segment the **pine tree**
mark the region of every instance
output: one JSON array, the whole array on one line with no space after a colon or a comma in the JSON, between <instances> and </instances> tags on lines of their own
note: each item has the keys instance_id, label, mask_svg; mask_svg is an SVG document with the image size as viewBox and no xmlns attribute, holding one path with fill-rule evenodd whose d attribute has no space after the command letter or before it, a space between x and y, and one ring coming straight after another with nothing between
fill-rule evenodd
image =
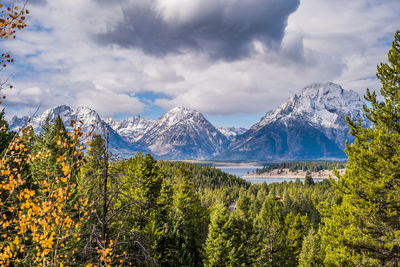
<instances>
[{"instance_id":1,"label":"pine tree","mask_svg":"<svg viewBox=\"0 0 400 267\"><path fill-rule=\"evenodd\" d=\"M81 248L82 252L78 260L82 263L89 262L95 262L98 257L97 249L92 247L98 244L92 241L97 241L101 227L99 221L102 211L101 209L102 199L104 171L106 163L104 159L105 151L105 140L99 135L95 135L92 139L86 155L85 154L84 162L78 176L77 182L80 195L88 199L88 206L86 207L86 211L90 216L88 220L84 221L81 227L81 239L80 244L76 244Z\"/></svg>"},{"instance_id":2,"label":"pine tree","mask_svg":"<svg viewBox=\"0 0 400 267\"><path fill-rule=\"evenodd\" d=\"M228 266L249 266L251 262L249 249L248 242L251 237L252 233L252 218L248 218L243 216L244 214L239 210L232 212L227 223L225 227L226 235L228 240L227 245L227 251L229 252L228 259Z\"/></svg>"},{"instance_id":3,"label":"pine tree","mask_svg":"<svg viewBox=\"0 0 400 267\"><path fill-rule=\"evenodd\" d=\"M166 265L168 262L168 260L170 245L173 241L171 238L172 236L170 232L171 230L171 224L170 215L172 210L173 192L172 186L168 184L164 179L160 190L160 194L157 200L157 209L149 215L149 224L146 226L152 230L150 231L153 243L152 249L155 260L160 263Z\"/></svg>"},{"instance_id":4,"label":"pine tree","mask_svg":"<svg viewBox=\"0 0 400 267\"><path fill-rule=\"evenodd\" d=\"M173 204L170 216L169 229L169 238L171 242L168 248L166 248L166 255L164 259L164 265L175 266L202 266L202 245L206 236L206 225L205 210L201 205L200 199L195 190L194 184L189 180L190 174L181 166L176 172L174 176L173 195Z\"/></svg>"},{"instance_id":5,"label":"pine tree","mask_svg":"<svg viewBox=\"0 0 400 267\"><path fill-rule=\"evenodd\" d=\"M227 208L223 204L217 203L212 208L208 236L206 240L204 249L205 255L205 266L227 266L228 259L229 253L227 244L228 242L227 238L228 238L226 231L227 223L229 219L229 214Z\"/></svg>"},{"instance_id":6,"label":"pine tree","mask_svg":"<svg viewBox=\"0 0 400 267\"><path fill-rule=\"evenodd\" d=\"M70 144L72 140L68 135L63 122L60 116L57 117L53 125L50 123L49 118L47 118L40 134L35 139L32 151L33 154L40 156L36 161L31 164L33 176L40 176L44 177L50 174L56 177L60 177L63 173L62 168L57 159L61 156L70 159L76 159L73 156L73 149L75 146L70 149L63 146L65 144ZM41 155L45 155L42 158ZM75 178L76 173L74 173Z\"/></svg>"},{"instance_id":7,"label":"pine tree","mask_svg":"<svg viewBox=\"0 0 400 267\"><path fill-rule=\"evenodd\" d=\"M292 254L291 260L293 265L297 265L302 246L303 240L306 235L311 228L311 224L309 220L307 215L302 216L298 212L295 216L293 212L290 212L285 219L285 224L287 228L287 239L288 245L291 250Z\"/></svg>"},{"instance_id":8,"label":"pine tree","mask_svg":"<svg viewBox=\"0 0 400 267\"><path fill-rule=\"evenodd\" d=\"M85 157L85 162L82 167L80 171L78 183L79 189L82 195L86 196L89 200L92 205L100 200L99 198L101 194L102 190L102 183L101 183L104 172L105 164L104 160L105 146L105 140L99 135L95 135L92 140L86 156Z\"/></svg>"},{"instance_id":9,"label":"pine tree","mask_svg":"<svg viewBox=\"0 0 400 267\"><path fill-rule=\"evenodd\" d=\"M115 183L120 183L121 185L118 190L122 192L115 203L115 209L119 209L129 206L129 211L135 214L135 216L129 216L128 218L124 218L124 214L118 216L121 220L125 221L126 225L130 225L131 230L136 231L148 236L152 236L154 231L153 226L159 224L151 219L157 220L158 214L158 204L161 188L163 181L160 170L156 163L156 160L149 154L143 155L139 152L134 157L122 162L118 163L115 169L119 174ZM149 248L151 242L147 240L148 245L145 246Z\"/></svg>"},{"instance_id":10,"label":"pine tree","mask_svg":"<svg viewBox=\"0 0 400 267\"><path fill-rule=\"evenodd\" d=\"M229 237L227 247L228 245L229 256L228 260L229 266L249 266L251 263L250 255L251 251L251 247L249 246L249 242L253 234L253 222L254 218L251 209L251 199L247 195L245 190L241 190L237 202L237 207L236 211L232 211L230 215L229 219L227 223L227 232Z\"/></svg>"},{"instance_id":11,"label":"pine tree","mask_svg":"<svg viewBox=\"0 0 400 267\"><path fill-rule=\"evenodd\" d=\"M400 31L398 31L388 55L388 63L380 63L377 75L383 85L380 91L383 101L379 101L375 92L371 93L368 89L365 97L370 103L370 108L364 107L367 117L373 124L373 128L364 128L360 121L356 123L349 119L350 132L355 138L354 144L346 144L346 153L349 158L344 176L338 176L338 180L334 185L343 200L333 205L325 203L320 206L320 210L324 216L320 234L326 254L325 261L326 265L347 266L359 265L368 266L394 266L400 262L400 124Z\"/></svg>"},{"instance_id":12,"label":"pine tree","mask_svg":"<svg viewBox=\"0 0 400 267\"><path fill-rule=\"evenodd\" d=\"M312 227L304 239L302 246L301 252L299 256L299 265L297 266L304 267L312 267L323 266L323 254L321 250L321 240L318 234Z\"/></svg>"},{"instance_id":13,"label":"pine tree","mask_svg":"<svg viewBox=\"0 0 400 267\"><path fill-rule=\"evenodd\" d=\"M288 248L286 244L286 235L284 226L283 207L282 203L271 196L266 198L263 204L260 212L255 221L255 228L251 243L253 248L251 255L256 266L270 266L287 265L287 256Z\"/></svg>"},{"instance_id":14,"label":"pine tree","mask_svg":"<svg viewBox=\"0 0 400 267\"><path fill-rule=\"evenodd\" d=\"M131 181L135 184L131 187L134 191L132 193L137 196L138 199L142 200L154 205L160 193L162 181L161 173L159 168L156 164L156 161L149 153L144 156L140 152L135 155L135 157L130 159L126 162L124 173L134 179Z\"/></svg>"},{"instance_id":15,"label":"pine tree","mask_svg":"<svg viewBox=\"0 0 400 267\"><path fill-rule=\"evenodd\" d=\"M315 184L313 179L311 175L308 173L307 173L305 177L304 184L306 186L311 186Z\"/></svg>"},{"instance_id":16,"label":"pine tree","mask_svg":"<svg viewBox=\"0 0 400 267\"><path fill-rule=\"evenodd\" d=\"M16 134L15 132L10 131L8 123L5 119L5 113L4 108L0 113L0 155L2 155L4 151L8 146L8 145Z\"/></svg>"}]
</instances>

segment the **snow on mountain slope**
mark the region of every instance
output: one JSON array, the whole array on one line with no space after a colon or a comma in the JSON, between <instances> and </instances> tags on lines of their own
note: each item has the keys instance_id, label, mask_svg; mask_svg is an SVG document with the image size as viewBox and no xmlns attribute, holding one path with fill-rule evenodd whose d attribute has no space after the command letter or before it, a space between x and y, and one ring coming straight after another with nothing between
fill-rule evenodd
<instances>
[{"instance_id":1,"label":"snow on mountain slope","mask_svg":"<svg viewBox=\"0 0 400 267\"><path fill-rule=\"evenodd\" d=\"M154 125L155 121L153 120L147 120L140 116L134 116L121 121L115 120L111 118L103 120L107 123L119 134L123 137L130 142L135 142L139 140L147 131L149 129Z\"/></svg>"},{"instance_id":2,"label":"snow on mountain slope","mask_svg":"<svg viewBox=\"0 0 400 267\"><path fill-rule=\"evenodd\" d=\"M176 107L166 113L144 134L142 138L138 141L141 147L147 147L158 157L174 159L203 159L217 154L221 152L228 146L228 139L210 123L204 117L200 112L187 109L183 107Z\"/></svg>"},{"instance_id":3,"label":"snow on mountain slope","mask_svg":"<svg viewBox=\"0 0 400 267\"><path fill-rule=\"evenodd\" d=\"M98 134L110 133L110 142L112 146L124 149L130 153L139 149L145 152L150 152L158 158L171 159L204 159L216 156L220 159L255 160L342 158L346 156L343 151L346 140L352 141L346 121L346 115L355 120L360 119L365 126L371 126L363 111L363 103L356 92L344 90L339 84L329 83L316 83L302 89L278 108L269 112L247 131L243 128L225 127L214 127L200 112L181 107L173 108L156 121L147 120L139 116L135 116L118 122L112 119L102 120L95 111L81 106L75 110L67 106L63 105L47 110L40 115L33 117L30 122L37 134L48 117L52 123L59 114L69 130L71 120L82 121L81 129L85 133L91 132ZM25 125L28 117L19 118L15 117L10 121L10 128L16 130L20 127Z\"/></svg>"},{"instance_id":4,"label":"snow on mountain slope","mask_svg":"<svg viewBox=\"0 0 400 267\"><path fill-rule=\"evenodd\" d=\"M84 133L88 133L91 131L95 134L100 134L106 127L105 123L101 119L95 111L85 107L80 107L76 110L74 110L70 107L65 105L61 105L46 110L41 114L33 117L29 123L34 129L35 133L39 133L44 125L47 118L48 118L50 123L54 123L57 117L60 116L68 130L71 130L71 121L74 120L78 125L81 120L84 124L79 125ZM23 123L25 123L28 117L20 118L14 117L11 122L11 128L18 131L17 127L21 127Z\"/></svg>"},{"instance_id":5,"label":"snow on mountain slope","mask_svg":"<svg viewBox=\"0 0 400 267\"><path fill-rule=\"evenodd\" d=\"M27 116L20 117L14 116L9 123L9 126L10 130L18 132L20 128L27 126L29 119L29 117Z\"/></svg>"},{"instance_id":6,"label":"snow on mountain slope","mask_svg":"<svg viewBox=\"0 0 400 267\"><path fill-rule=\"evenodd\" d=\"M237 137L231 144L228 150L222 154L219 158L264 160L271 159L303 159L342 158L346 156L343 151L346 140L353 141L353 137L349 133L349 129L346 122L346 115L355 120L360 118L363 124L368 127L370 125L363 112L363 103L356 92L344 90L340 85L332 83L316 83L306 87L289 99L280 107L267 113L259 122L255 124L245 133Z\"/></svg>"},{"instance_id":7,"label":"snow on mountain slope","mask_svg":"<svg viewBox=\"0 0 400 267\"><path fill-rule=\"evenodd\" d=\"M117 121L110 119L103 121L95 111L81 106L74 111L70 106L62 105L46 110L41 114L32 118L29 123L34 129L36 133L40 132L47 118L52 124L59 115L64 122L67 129L70 130L70 126L71 120L75 120L77 123L82 122L81 128L84 133L100 134L104 136L104 132L109 132L111 146L121 148L126 151L134 151L141 150L145 152L151 151L155 156L170 159L198 159L207 158L217 154L224 150L228 145L228 141L226 137L207 121L201 113L181 107L174 108L165 114L157 121L147 120L139 116L132 117L122 121ZM11 122L12 127L17 130L26 124L28 117L20 118L14 117Z\"/></svg>"},{"instance_id":8,"label":"snow on mountain slope","mask_svg":"<svg viewBox=\"0 0 400 267\"><path fill-rule=\"evenodd\" d=\"M342 126L343 123L342 118L343 115L347 115L353 118L361 118L365 120L362 107L363 103L356 92L344 90L340 85L333 83L315 83L302 89L299 94L296 94L284 103L282 106L275 110L269 112L263 117L259 123L255 124L252 128L261 127L271 122L280 120L283 121L299 117L314 124L334 128Z\"/></svg>"},{"instance_id":9,"label":"snow on mountain slope","mask_svg":"<svg viewBox=\"0 0 400 267\"><path fill-rule=\"evenodd\" d=\"M215 127L224 135L225 135L228 140L231 141L237 136L242 134L246 132L247 130L247 129L240 127Z\"/></svg>"},{"instance_id":10,"label":"snow on mountain slope","mask_svg":"<svg viewBox=\"0 0 400 267\"><path fill-rule=\"evenodd\" d=\"M76 123L76 127L80 127L85 136L90 133L105 136L105 133L109 132L110 143L111 147L117 147L126 150L133 150L133 145L127 142L120 137L118 133L114 131L111 127L100 118L96 111L86 107L79 107L75 110L68 106L64 105L60 105L46 110L41 114L32 118L28 125L32 126L36 134L39 134L48 117L50 123L54 123L57 117L60 116L64 123L67 130L72 130L71 123L73 119ZM13 130L17 130L25 125L28 117L21 118L15 117L10 121L10 128Z\"/></svg>"},{"instance_id":11,"label":"snow on mountain slope","mask_svg":"<svg viewBox=\"0 0 400 267\"><path fill-rule=\"evenodd\" d=\"M314 83L304 88L288 100L280 107L267 113L260 121L250 128L256 130L273 122L280 122L286 124L289 120L306 122L322 131L341 148L344 149L345 144L345 140L352 139L348 132L349 130L346 121L346 115L355 120L360 119L364 125L369 126L369 122L366 118L363 111L363 103L356 92L344 90L340 85L331 82L327 83Z\"/></svg>"}]
</instances>

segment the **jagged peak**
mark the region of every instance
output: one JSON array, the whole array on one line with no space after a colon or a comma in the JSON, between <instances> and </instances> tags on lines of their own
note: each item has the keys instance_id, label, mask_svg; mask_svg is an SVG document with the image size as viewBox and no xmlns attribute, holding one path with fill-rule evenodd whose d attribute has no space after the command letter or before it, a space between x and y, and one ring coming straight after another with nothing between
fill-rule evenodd
<instances>
[{"instance_id":1,"label":"jagged peak","mask_svg":"<svg viewBox=\"0 0 400 267\"><path fill-rule=\"evenodd\" d=\"M67 105L59 105L57 106L46 110L39 116L58 115L68 115L72 114L83 115L90 115L99 116L97 112L94 110L88 107L84 106L80 106L75 109Z\"/></svg>"},{"instance_id":2,"label":"jagged peak","mask_svg":"<svg viewBox=\"0 0 400 267\"><path fill-rule=\"evenodd\" d=\"M166 123L168 125L173 125L180 122L184 121L188 121L190 119L202 120L205 119L203 115L199 112L195 110L192 110L182 106L178 106L178 107L173 108L164 114L158 121L162 123Z\"/></svg>"},{"instance_id":3,"label":"jagged peak","mask_svg":"<svg viewBox=\"0 0 400 267\"><path fill-rule=\"evenodd\" d=\"M111 124L114 126L119 126L117 127L124 126L140 124L151 124L155 122L154 120L147 119L139 115L135 115L124 119L106 118L104 120L106 123Z\"/></svg>"},{"instance_id":4,"label":"jagged peak","mask_svg":"<svg viewBox=\"0 0 400 267\"><path fill-rule=\"evenodd\" d=\"M306 86L299 91L299 92L295 94L295 98L308 97L316 98L321 99L329 97L343 97L352 99L361 100L360 99L359 95L355 92L351 90L346 90L340 85L332 82L328 82L324 83L320 82L318 83L313 83Z\"/></svg>"},{"instance_id":5,"label":"jagged peak","mask_svg":"<svg viewBox=\"0 0 400 267\"><path fill-rule=\"evenodd\" d=\"M344 90L341 85L331 82L326 83L314 83L307 86L300 90L299 93L290 98L281 106L275 110L270 111L262 118L258 124L252 126L252 129L256 129L269 123L277 120L284 122L289 119L300 118L311 123L324 126L325 127L339 127L338 120L342 121L345 116L349 116L355 118L362 117L362 107L363 103L357 93L351 90Z\"/></svg>"},{"instance_id":6,"label":"jagged peak","mask_svg":"<svg viewBox=\"0 0 400 267\"><path fill-rule=\"evenodd\" d=\"M63 104L62 105L58 105L54 107L48 109L43 112L42 115L45 114L62 114L66 112L75 113L97 113L96 111L88 107L84 106L80 106L75 109L67 105Z\"/></svg>"},{"instance_id":7,"label":"jagged peak","mask_svg":"<svg viewBox=\"0 0 400 267\"><path fill-rule=\"evenodd\" d=\"M166 114L177 113L199 113L198 111L190 109L186 107L182 106L179 106L175 107L169 110Z\"/></svg>"},{"instance_id":8,"label":"jagged peak","mask_svg":"<svg viewBox=\"0 0 400 267\"><path fill-rule=\"evenodd\" d=\"M88 107L84 106L80 106L76 108L76 112L79 113L97 113L96 111Z\"/></svg>"},{"instance_id":9,"label":"jagged peak","mask_svg":"<svg viewBox=\"0 0 400 267\"><path fill-rule=\"evenodd\" d=\"M312 83L306 86L299 91L303 92L311 90L317 91L322 90L328 91L326 90L331 90L339 92L341 92L344 90L341 85L331 82L315 82L317 83Z\"/></svg>"},{"instance_id":10,"label":"jagged peak","mask_svg":"<svg viewBox=\"0 0 400 267\"><path fill-rule=\"evenodd\" d=\"M67 112L73 112L72 108L70 106L64 105L59 105L52 108L50 108L44 111L41 116L46 116L46 117L52 114L61 114Z\"/></svg>"},{"instance_id":11,"label":"jagged peak","mask_svg":"<svg viewBox=\"0 0 400 267\"><path fill-rule=\"evenodd\" d=\"M219 131L229 140L233 140L235 137L244 133L248 130L242 127L227 126L227 127L220 126L214 127Z\"/></svg>"},{"instance_id":12,"label":"jagged peak","mask_svg":"<svg viewBox=\"0 0 400 267\"><path fill-rule=\"evenodd\" d=\"M58 105L54 107L49 109L49 110L60 111L67 110L71 110L73 109L69 106L64 104L60 105Z\"/></svg>"}]
</instances>

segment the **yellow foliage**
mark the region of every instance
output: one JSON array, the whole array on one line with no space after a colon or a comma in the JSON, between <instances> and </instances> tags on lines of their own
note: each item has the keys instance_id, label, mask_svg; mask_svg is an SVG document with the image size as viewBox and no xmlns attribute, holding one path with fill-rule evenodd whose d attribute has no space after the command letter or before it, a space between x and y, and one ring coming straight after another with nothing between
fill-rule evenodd
<instances>
[{"instance_id":1,"label":"yellow foliage","mask_svg":"<svg viewBox=\"0 0 400 267\"><path fill-rule=\"evenodd\" d=\"M12 163L21 162L25 165L45 157L46 153L38 153L34 160L32 155L21 149L24 145L23 140L30 133L22 131L10 144L8 152L0 161L1 186L0 195L8 195L1 203L0 215L3 220L0 223L1 227L0 234L3 238L0 243L0 266L13 265L14 262L30 259L29 265L61 266L65 263L69 263L66 254L62 252L67 248L68 242L76 240L79 224L88 214L83 211L89 200L81 198L79 206L69 207L65 205L71 196L70 190L77 185L71 181L71 171L78 168L77 161L84 155L80 148L75 148L79 151L76 155L76 160L70 160L62 155L56 159L61 166L64 177L48 177L52 174L47 170L45 177L33 177L35 188L25 187L26 179L30 178L19 173L22 168L14 168ZM75 138L71 143L77 143ZM71 212L76 215L70 217ZM64 149L70 149L69 145ZM6 217L10 214L10 220ZM29 244L29 250L25 249ZM13 199L18 200L17 204Z\"/></svg>"},{"instance_id":2,"label":"yellow foliage","mask_svg":"<svg viewBox=\"0 0 400 267\"><path fill-rule=\"evenodd\" d=\"M72 172L78 170L83 153L84 146L76 147L79 138L83 136L80 127L75 127L74 131L67 133L71 140L58 138L57 144L62 151L73 151L74 161L60 155L55 161L61 166L63 177L55 177L49 170L45 170L43 177L33 177L25 171L28 165L40 159L51 157L51 151L40 151L34 155L30 153L26 144L30 144L32 134L29 129L21 129L9 145L0 162L0 266L63 266L75 261L75 258L69 259L68 249L69 243L81 240L78 231L81 223L88 215L85 211L89 199L77 199L79 204L71 207L67 204L71 197L71 191L76 189L76 184L71 180ZM5 5L0 3L0 39L15 38L16 31L26 27L26 21L29 10L22 6L6 6L13 2L7 1ZM98 251L106 265L110 266L112 255L112 241L110 246ZM9 53L3 52L0 56L0 66L4 68L10 63L14 61ZM0 90L6 86L12 89L12 85L5 83L0 85ZM71 121L71 127L75 126L76 121ZM0 131L6 131L6 127L0 127Z\"/></svg>"}]
</instances>

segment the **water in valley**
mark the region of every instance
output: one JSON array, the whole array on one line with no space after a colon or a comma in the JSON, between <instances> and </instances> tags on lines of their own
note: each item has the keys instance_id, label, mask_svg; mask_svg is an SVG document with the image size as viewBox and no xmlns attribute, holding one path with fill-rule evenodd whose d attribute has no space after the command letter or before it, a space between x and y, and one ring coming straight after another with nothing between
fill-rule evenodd
<instances>
[{"instance_id":1,"label":"water in valley","mask_svg":"<svg viewBox=\"0 0 400 267\"><path fill-rule=\"evenodd\" d=\"M215 167L225 172L242 178L250 182L251 183L262 183L266 182L267 184L281 182L295 182L297 178L282 178L278 177L274 178L249 178L243 177L246 175L256 170L256 169L260 169L263 167L261 166L217 166ZM315 178L314 181L317 182L324 180ZM304 178L301 178L300 181L304 182Z\"/></svg>"}]
</instances>

